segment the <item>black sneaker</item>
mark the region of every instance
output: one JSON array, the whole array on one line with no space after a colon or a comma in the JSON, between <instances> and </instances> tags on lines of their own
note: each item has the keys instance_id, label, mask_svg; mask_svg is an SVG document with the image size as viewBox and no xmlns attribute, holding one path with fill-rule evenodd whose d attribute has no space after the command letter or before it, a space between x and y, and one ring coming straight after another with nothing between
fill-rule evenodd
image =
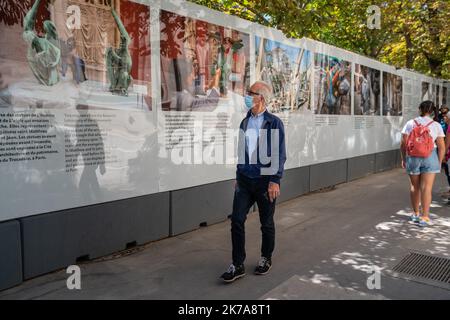
<instances>
[{"instance_id":1,"label":"black sneaker","mask_svg":"<svg viewBox=\"0 0 450 320\"><path fill-rule=\"evenodd\" d=\"M245 276L245 269L243 264L237 267L232 264L231 264L227 271L228 272L223 273L221 277L225 283L230 283L244 276Z\"/></svg>"},{"instance_id":2,"label":"black sneaker","mask_svg":"<svg viewBox=\"0 0 450 320\"><path fill-rule=\"evenodd\" d=\"M257 275L264 275L268 273L272 266L272 264L271 259L268 259L264 257L261 257L257 267L255 269L254 273Z\"/></svg>"}]
</instances>

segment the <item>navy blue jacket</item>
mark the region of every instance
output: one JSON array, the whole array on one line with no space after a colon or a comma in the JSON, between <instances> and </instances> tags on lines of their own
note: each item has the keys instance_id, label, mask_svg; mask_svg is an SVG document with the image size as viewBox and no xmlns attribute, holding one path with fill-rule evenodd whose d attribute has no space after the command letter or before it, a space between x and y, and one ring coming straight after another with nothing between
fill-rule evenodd
<instances>
[{"instance_id":1,"label":"navy blue jacket","mask_svg":"<svg viewBox=\"0 0 450 320\"><path fill-rule=\"evenodd\" d=\"M269 176L269 181L279 184L283 174L285 161L286 161L285 132L283 122L276 116L270 113L266 110L263 115L264 119L262 125L261 130L265 129L267 136L267 157L271 157L272 152L271 143L272 145L271 132L272 129L278 129L279 134L278 139L279 150L278 153L278 165ZM255 164L249 164L249 160L248 149L246 145L246 140L243 134L239 134L239 150L245 150L245 163L241 153L238 155L237 176L242 175L252 179L257 178L264 177L261 173L261 168L267 168L271 167L271 162L263 164L260 160L259 147L261 145L260 140L264 131L260 131L260 136L258 140L257 156L257 160ZM251 115L251 110L250 110L240 124L241 133L246 131L249 119Z\"/></svg>"}]
</instances>

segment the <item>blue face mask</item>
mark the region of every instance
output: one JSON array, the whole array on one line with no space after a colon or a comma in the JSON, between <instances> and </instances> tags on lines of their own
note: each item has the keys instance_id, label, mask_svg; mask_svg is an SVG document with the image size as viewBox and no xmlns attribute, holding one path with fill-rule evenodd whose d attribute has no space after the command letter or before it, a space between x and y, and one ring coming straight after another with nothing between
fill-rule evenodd
<instances>
[{"instance_id":1,"label":"blue face mask","mask_svg":"<svg viewBox=\"0 0 450 320\"><path fill-rule=\"evenodd\" d=\"M245 98L245 106L248 108L246 109L251 109L253 106L253 97L248 95L246 95Z\"/></svg>"}]
</instances>

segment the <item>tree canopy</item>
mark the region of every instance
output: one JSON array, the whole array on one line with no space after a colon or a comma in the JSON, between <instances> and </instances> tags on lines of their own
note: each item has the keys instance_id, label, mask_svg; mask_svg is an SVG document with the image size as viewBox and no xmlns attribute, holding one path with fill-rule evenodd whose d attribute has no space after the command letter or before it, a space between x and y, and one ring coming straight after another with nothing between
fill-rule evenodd
<instances>
[{"instance_id":1,"label":"tree canopy","mask_svg":"<svg viewBox=\"0 0 450 320\"><path fill-rule=\"evenodd\" d=\"M306 37L361 54L398 67L407 68L429 75L442 78L450 79L450 2L446 0L437 1L429 0L391 0L387 1L375 0L244 0L237 1L229 0L189 0L201 5L281 30L287 37L296 38ZM378 5L381 10L381 29L368 29L367 24L368 15L367 10L370 5Z\"/></svg>"}]
</instances>

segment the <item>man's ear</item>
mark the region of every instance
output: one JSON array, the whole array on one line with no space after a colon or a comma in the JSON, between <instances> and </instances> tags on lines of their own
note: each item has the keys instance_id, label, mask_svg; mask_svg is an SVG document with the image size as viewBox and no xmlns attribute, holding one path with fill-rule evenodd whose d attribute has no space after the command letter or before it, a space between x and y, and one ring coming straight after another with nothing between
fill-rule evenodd
<instances>
[{"instance_id":1,"label":"man's ear","mask_svg":"<svg viewBox=\"0 0 450 320\"><path fill-rule=\"evenodd\" d=\"M266 105L267 101L266 103L264 96L261 95L260 97L261 101L262 104L265 105Z\"/></svg>"}]
</instances>

